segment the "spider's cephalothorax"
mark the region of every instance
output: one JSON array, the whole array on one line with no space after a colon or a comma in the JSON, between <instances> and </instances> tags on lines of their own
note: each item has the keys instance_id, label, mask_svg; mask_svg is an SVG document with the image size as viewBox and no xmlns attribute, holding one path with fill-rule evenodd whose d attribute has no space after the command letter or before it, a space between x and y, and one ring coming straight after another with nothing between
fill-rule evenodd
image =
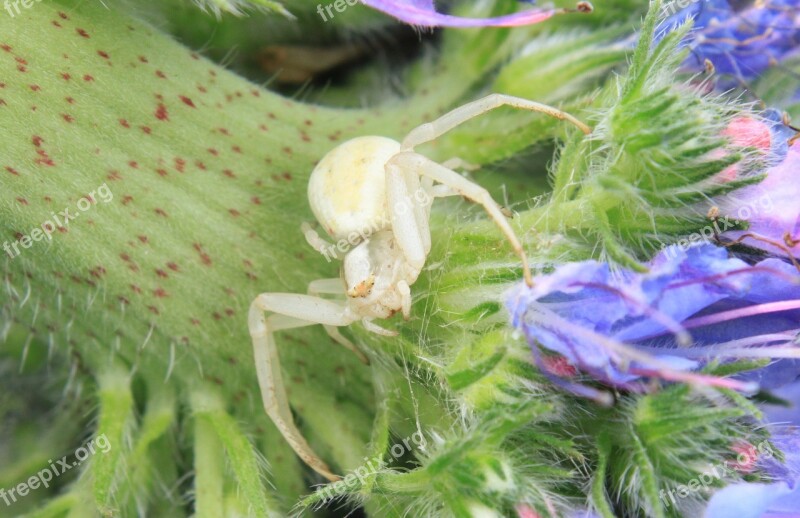
<instances>
[{"instance_id":1,"label":"spider's cephalothorax","mask_svg":"<svg viewBox=\"0 0 800 518\"><path fill-rule=\"evenodd\" d=\"M464 165L457 157L440 164L413 151L416 146L435 139L461 123L497 107L508 106L540 112L571 122L588 134L590 129L575 118L554 108L519 98L494 94L458 108L411 131L401 143L384 137L369 136L352 139L333 149L317 165L309 180L308 201L317 220L337 245L330 244L307 225L301 227L309 244L326 257L343 260L340 278L316 280L308 285L308 294L263 293L253 301L249 316L249 327L253 342L256 365L265 410L298 455L316 471L331 480L339 479L313 451L294 424L282 378L273 332L321 323L333 339L354 352L366 363L368 358L337 329L360 320L369 331L388 336L396 334L375 324L372 320L388 318L400 311L407 320L411 311L411 289L425 264L431 245L429 222L431 204L435 198L458 195L480 204L505 235L521 260L524 278L531 285L532 278L523 247L499 206L485 189L452 170ZM339 296L338 301L320 295Z\"/></svg>"},{"instance_id":2,"label":"spider's cephalothorax","mask_svg":"<svg viewBox=\"0 0 800 518\"><path fill-rule=\"evenodd\" d=\"M392 231L383 230L372 234L350 251L343 259L342 274L349 306L360 316L367 318L387 318L404 309L404 301L410 302L410 287L417 279L420 272L404 261Z\"/></svg>"}]
</instances>

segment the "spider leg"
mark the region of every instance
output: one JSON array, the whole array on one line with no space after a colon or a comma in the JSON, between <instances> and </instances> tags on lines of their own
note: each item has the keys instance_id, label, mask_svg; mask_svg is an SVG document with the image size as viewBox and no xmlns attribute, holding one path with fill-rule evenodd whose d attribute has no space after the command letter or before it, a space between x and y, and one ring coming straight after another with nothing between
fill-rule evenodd
<instances>
[{"instance_id":1,"label":"spider leg","mask_svg":"<svg viewBox=\"0 0 800 518\"><path fill-rule=\"evenodd\" d=\"M515 232L504 215L502 209L492 198L486 189L451 170L419 154L412 152L399 152L387 164L387 173L393 172L397 175L420 175L424 177L428 177L476 203L481 204L486 211L505 235L511 244L522 262L525 281L529 285L533 284L528 260L522 245ZM413 222L408 218L395 217L393 213L392 224L398 243L405 252L403 237L395 225L395 221L408 232L413 231L408 229ZM391 192L393 187L400 191L400 183L390 175L387 179L387 186ZM429 230L426 223L425 229L428 233L429 240Z\"/></svg>"},{"instance_id":2,"label":"spider leg","mask_svg":"<svg viewBox=\"0 0 800 518\"><path fill-rule=\"evenodd\" d=\"M402 306L402 313L405 320L409 320L411 313L411 306L412 300L410 286L405 280L402 280L397 283L397 289L401 296Z\"/></svg>"},{"instance_id":3,"label":"spider leg","mask_svg":"<svg viewBox=\"0 0 800 518\"><path fill-rule=\"evenodd\" d=\"M312 281L308 287L308 294L312 296L318 296L322 294L344 295L344 288L341 278L332 278L330 279L323 279ZM354 353L358 357L360 361L366 365L370 364L370 359L339 331L338 327L329 325L322 325L329 336L338 343Z\"/></svg>"},{"instance_id":4,"label":"spider leg","mask_svg":"<svg viewBox=\"0 0 800 518\"><path fill-rule=\"evenodd\" d=\"M445 114L432 122L423 124L410 131L402 142L401 151L411 151L417 146L435 139L459 125L471 119L502 106L508 106L525 110L543 113L560 120L565 120L573 124L586 134L591 133L591 128L573 116L567 113L550 106L521 98L502 94L491 94L485 97L463 105Z\"/></svg>"},{"instance_id":5,"label":"spider leg","mask_svg":"<svg viewBox=\"0 0 800 518\"><path fill-rule=\"evenodd\" d=\"M395 331L388 330L373 323L371 319L366 318L362 319L362 323L366 330L371 332L382 336L393 337L398 336L398 333Z\"/></svg>"},{"instance_id":6,"label":"spider leg","mask_svg":"<svg viewBox=\"0 0 800 518\"><path fill-rule=\"evenodd\" d=\"M386 175L387 205L392 229L395 238L406 259L409 266L419 272L424 266L431 244L429 221L430 192L424 188L420 181L420 175L412 170L405 169L399 165L394 157L385 165Z\"/></svg>"},{"instance_id":7,"label":"spider leg","mask_svg":"<svg viewBox=\"0 0 800 518\"><path fill-rule=\"evenodd\" d=\"M444 167L455 170L458 169L463 169L470 172L480 169L480 165L474 164L466 161L458 157L453 157L441 163Z\"/></svg>"},{"instance_id":8,"label":"spider leg","mask_svg":"<svg viewBox=\"0 0 800 518\"><path fill-rule=\"evenodd\" d=\"M257 374L265 410L283 436L301 458L313 469L331 481L336 481L341 478L331 472L327 464L316 455L294 423L283 379L278 352L273 333L277 331L319 324L334 326L347 326L355 320L349 316L346 306L320 298L297 294L265 293L258 296L251 305L249 316L249 330L252 338ZM267 312L276 314L265 316Z\"/></svg>"},{"instance_id":9,"label":"spider leg","mask_svg":"<svg viewBox=\"0 0 800 518\"><path fill-rule=\"evenodd\" d=\"M304 235L309 245L329 260L334 259L340 259L337 253L336 246L320 236L318 232L313 229L309 223L305 222L301 224L301 231Z\"/></svg>"}]
</instances>

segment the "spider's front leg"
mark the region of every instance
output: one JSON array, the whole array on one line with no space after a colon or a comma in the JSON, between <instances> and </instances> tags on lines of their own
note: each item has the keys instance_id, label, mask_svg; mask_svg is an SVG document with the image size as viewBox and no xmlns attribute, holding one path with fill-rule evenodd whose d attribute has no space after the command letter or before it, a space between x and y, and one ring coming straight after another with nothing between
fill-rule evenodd
<instances>
[{"instance_id":1,"label":"spider's front leg","mask_svg":"<svg viewBox=\"0 0 800 518\"><path fill-rule=\"evenodd\" d=\"M435 191L437 185L425 191L429 197L436 195L442 196L459 194L481 205L505 235L522 262L524 279L528 285L532 285L533 281L526 253L514 230L504 215L501 207L494 200L486 189L455 172L415 152L405 151L395 155L386 165L387 177L387 199L390 209L392 226L401 249L415 261L420 250L424 250L426 256L430 248L430 233L427 206L430 200L423 202L416 200L415 191L410 190L415 186L420 190L420 176L446 187L441 191ZM414 208L415 218L404 216L399 208L407 205L409 200ZM424 224L419 223L422 218ZM420 213L426 216L421 218Z\"/></svg>"},{"instance_id":2,"label":"spider's front leg","mask_svg":"<svg viewBox=\"0 0 800 518\"><path fill-rule=\"evenodd\" d=\"M279 357L273 332L319 324L327 326L347 326L355 320L348 313L346 306L327 300L307 295L274 293L265 293L258 296L252 303L249 314L249 328L253 343L256 368L265 411L294 450L310 467L331 481L336 481L341 478L331 472L326 463L320 459L306 441L294 423L282 375ZM267 317L266 312L275 313Z\"/></svg>"},{"instance_id":3,"label":"spider's front leg","mask_svg":"<svg viewBox=\"0 0 800 518\"><path fill-rule=\"evenodd\" d=\"M463 105L443 115L432 122L423 124L409 132L402 143L401 151L411 151L417 146L435 139L467 121L499 107L506 106L534 112L543 113L557 119L567 121L575 125L585 134L591 134L591 128L573 116L554 107L517 97L501 94L491 94L480 99Z\"/></svg>"}]
</instances>

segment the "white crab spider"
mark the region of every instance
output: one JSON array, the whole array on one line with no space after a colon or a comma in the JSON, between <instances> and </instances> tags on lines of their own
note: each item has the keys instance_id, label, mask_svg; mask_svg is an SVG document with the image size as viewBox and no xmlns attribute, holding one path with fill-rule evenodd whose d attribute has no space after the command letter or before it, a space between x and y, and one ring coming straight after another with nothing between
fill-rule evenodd
<instances>
[{"instance_id":1,"label":"white crab spider","mask_svg":"<svg viewBox=\"0 0 800 518\"><path fill-rule=\"evenodd\" d=\"M467 120L501 106L509 106L542 113L571 122L588 134L591 129L570 115L554 108L524 99L498 94L493 94L457 108L434 121L413 129L401 143L382 137L372 136L355 138L336 147L321 160L310 176L308 191L310 205L318 221L334 240L348 239L356 245L344 255L341 278L317 280L308 285L308 294L263 293L253 301L249 315L249 328L253 343L257 372L265 410L295 452L318 473L333 481L339 479L313 451L294 424L284 385L273 332L321 323L333 339L356 353L366 364L367 358L336 329L360 320L369 331L388 336L395 334L371 322L401 312L406 320L411 316L411 289L424 265L431 246L429 223L430 208L433 198L460 195L482 205L510 242L521 261L526 282L532 285L532 277L523 247L499 206L483 188L450 169L463 163L457 158L440 164L414 152L414 147L433 140ZM325 256L333 247L305 224L303 231L310 245ZM344 296L346 300L340 302L318 297L323 294Z\"/></svg>"}]
</instances>

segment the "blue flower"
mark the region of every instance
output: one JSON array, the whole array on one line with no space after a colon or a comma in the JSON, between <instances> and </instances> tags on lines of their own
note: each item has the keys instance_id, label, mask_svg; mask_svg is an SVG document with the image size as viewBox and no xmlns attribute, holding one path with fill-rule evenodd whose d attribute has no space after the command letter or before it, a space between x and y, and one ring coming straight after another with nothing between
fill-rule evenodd
<instances>
[{"instance_id":1,"label":"blue flower","mask_svg":"<svg viewBox=\"0 0 800 518\"><path fill-rule=\"evenodd\" d=\"M705 68L706 59L712 63L717 73L730 78L717 86L729 88L758 77L768 68L779 63L798 50L800 43L800 14L795 0L766 0L753 2L741 9L736 5L740 3L726 0L699 0L692 3L666 20L662 26L662 31L667 30L689 19L694 18L694 30L687 44L692 53L685 65L690 69L699 71Z\"/></svg>"},{"instance_id":2,"label":"blue flower","mask_svg":"<svg viewBox=\"0 0 800 518\"><path fill-rule=\"evenodd\" d=\"M768 388L792 381L800 375L800 348L797 343L800 326L800 277L794 267L779 259L767 259L753 266L729 256L726 250L712 245L700 245L684 250L676 246L667 248L652 260L646 273L612 269L607 263L588 261L560 266L553 273L537 277L533 288L522 284L512 289L506 298L513 326L523 332L529 341L537 364L556 383L574 392L606 403L608 395L593 388L576 384L547 368L539 346L561 355L573 366L601 382L629 390L644 389L644 377L728 387L747 391L755 389L757 384ZM767 358L784 359L743 379L724 379L693 372L711 360L729 361L742 358Z\"/></svg>"}]
</instances>

